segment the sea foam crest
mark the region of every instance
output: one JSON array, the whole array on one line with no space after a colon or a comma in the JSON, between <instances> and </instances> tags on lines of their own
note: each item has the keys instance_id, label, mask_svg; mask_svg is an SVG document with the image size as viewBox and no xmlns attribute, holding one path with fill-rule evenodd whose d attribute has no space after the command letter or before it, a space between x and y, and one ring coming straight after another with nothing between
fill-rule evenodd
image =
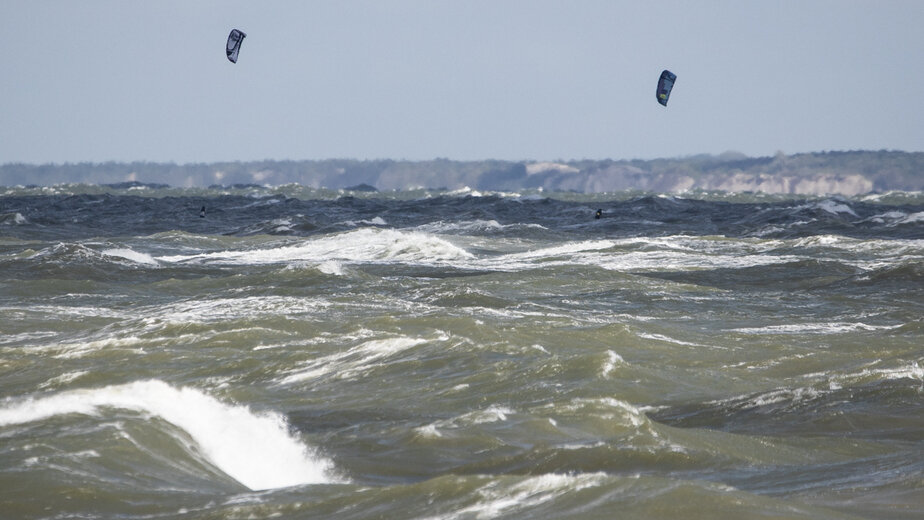
<instances>
[{"instance_id":1,"label":"sea foam crest","mask_svg":"<svg viewBox=\"0 0 924 520\"><path fill-rule=\"evenodd\" d=\"M0 214L0 225L7 225L11 226L16 225L23 225L28 223L27 219L19 212Z\"/></svg>"},{"instance_id":2,"label":"sea foam crest","mask_svg":"<svg viewBox=\"0 0 924 520\"><path fill-rule=\"evenodd\" d=\"M838 334L865 332L896 329L902 325L871 325L860 322L837 322L813 323L793 323L777 325L770 325L762 327L751 327L731 329L732 331L744 334Z\"/></svg>"},{"instance_id":3,"label":"sea foam crest","mask_svg":"<svg viewBox=\"0 0 924 520\"><path fill-rule=\"evenodd\" d=\"M145 380L126 384L93 389L70 390L46 397L5 401L0 409L0 426L20 424L70 414L99 415L102 408L122 408L156 416L183 430L195 441L204 457L225 473L253 491L306 484L327 483L334 481L331 462L310 453L306 446L290 433L282 416L274 413L254 413L248 407L226 404L194 388L176 388L158 380Z\"/></svg>"},{"instance_id":4,"label":"sea foam crest","mask_svg":"<svg viewBox=\"0 0 924 520\"><path fill-rule=\"evenodd\" d=\"M493 481L478 489L478 502L453 512L424 518L427 520L456 520L472 518L483 519L501 518L512 514L525 512L566 494L589 488L601 486L610 477L602 472L575 475L555 474L547 474L529 477L511 482L504 481L500 483Z\"/></svg>"},{"instance_id":5,"label":"sea foam crest","mask_svg":"<svg viewBox=\"0 0 924 520\"><path fill-rule=\"evenodd\" d=\"M116 248L102 251L102 255L106 256L126 259L136 263L150 265L157 265L157 261L149 254L137 252L131 249L125 248Z\"/></svg>"},{"instance_id":6,"label":"sea foam crest","mask_svg":"<svg viewBox=\"0 0 924 520\"><path fill-rule=\"evenodd\" d=\"M397 337L382 339L370 340L348 350L317 358L312 360L281 380L280 385L292 384L321 377L333 373L339 378L349 380L378 365L384 360L393 355L427 342L425 338Z\"/></svg>"},{"instance_id":7,"label":"sea foam crest","mask_svg":"<svg viewBox=\"0 0 924 520\"><path fill-rule=\"evenodd\" d=\"M911 224L924 222L924 212L917 212L909 214L901 211L892 210L880 214L874 215L859 222L871 222L879 224L884 224L890 227L906 224Z\"/></svg>"},{"instance_id":8,"label":"sea foam crest","mask_svg":"<svg viewBox=\"0 0 924 520\"><path fill-rule=\"evenodd\" d=\"M363 228L343 233L305 240L294 245L244 251L224 251L188 256L164 256L157 259L166 262L194 262L224 264L260 264L287 263L297 261L309 261L321 263L332 260L351 262L387 262L430 263L450 262L456 260L471 259L473 255L446 240L424 233L374 228Z\"/></svg>"},{"instance_id":9,"label":"sea foam crest","mask_svg":"<svg viewBox=\"0 0 924 520\"><path fill-rule=\"evenodd\" d=\"M908 364L891 368L865 369L858 373L843 376L842 379L848 380L852 379L857 380L861 380L869 378L873 378L877 380L897 380L908 379L914 381L919 381L924 387L924 367L920 366L917 360Z\"/></svg>"},{"instance_id":10,"label":"sea foam crest","mask_svg":"<svg viewBox=\"0 0 924 520\"><path fill-rule=\"evenodd\" d=\"M924 222L924 212L917 212L908 215L895 223L898 224L904 224L919 223Z\"/></svg>"},{"instance_id":11,"label":"sea foam crest","mask_svg":"<svg viewBox=\"0 0 924 520\"><path fill-rule=\"evenodd\" d=\"M847 204L830 199L827 199L807 204L801 205L795 208L797 210L804 209L821 210L834 215L841 213L846 213L858 217L857 213Z\"/></svg>"},{"instance_id":12,"label":"sea foam crest","mask_svg":"<svg viewBox=\"0 0 924 520\"><path fill-rule=\"evenodd\" d=\"M543 230L548 229L540 224L526 223L500 224L497 220L491 219L489 220L474 220L454 222L455 221L439 221L418 226L416 229L423 232L436 233L492 233L510 230L534 229Z\"/></svg>"}]
</instances>

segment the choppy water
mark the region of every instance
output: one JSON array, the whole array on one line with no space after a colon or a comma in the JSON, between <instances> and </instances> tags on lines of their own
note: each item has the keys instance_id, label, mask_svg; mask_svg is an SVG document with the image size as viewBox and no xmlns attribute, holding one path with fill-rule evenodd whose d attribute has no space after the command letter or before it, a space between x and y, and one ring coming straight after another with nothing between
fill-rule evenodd
<instances>
[{"instance_id":1,"label":"choppy water","mask_svg":"<svg viewBox=\"0 0 924 520\"><path fill-rule=\"evenodd\" d=\"M922 518L924 506L924 195L897 194L851 199L807 199L711 194L682 198L639 195L424 193L347 194L290 187L195 190L73 186L5 189L0 197L0 508L3 518L223 519L228 518L466 519L505 518Z\"/></svg>"}]
</instances>

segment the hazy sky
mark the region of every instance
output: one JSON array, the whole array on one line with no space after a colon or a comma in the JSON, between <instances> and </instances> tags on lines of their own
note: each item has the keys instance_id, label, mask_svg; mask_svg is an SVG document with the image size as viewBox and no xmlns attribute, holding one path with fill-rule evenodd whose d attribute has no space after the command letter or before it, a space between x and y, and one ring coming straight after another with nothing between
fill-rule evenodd
<instances>
[{"instance_id":1,"label":"hazy sky","mask_svg":"<svg viewBox=\"0 0 924 520\"><path fill-rule=\"evenodd\" d=\"M924 151L924 0L825 1L407 0L232 1L2 0L0 4L0 162L171 161L182 163L232 160L353 158L534 160L674 157L732 150L755 156L825 150L884 149ZM679 76L668 107L658 105L654 92L658 76L665 67ZM236 66L223 55L226 37L233 27L248 33Z\"/></svg>"}]
</instances>

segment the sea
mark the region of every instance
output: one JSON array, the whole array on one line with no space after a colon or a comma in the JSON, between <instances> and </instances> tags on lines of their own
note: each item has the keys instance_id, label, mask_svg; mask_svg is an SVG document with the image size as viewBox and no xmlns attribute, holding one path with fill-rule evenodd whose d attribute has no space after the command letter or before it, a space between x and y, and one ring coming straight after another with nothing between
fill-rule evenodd
<instances>
[{"instance_id":1,"label":"sea","mask_svg":"<svg viewBox=\"0 0 924 520\"><path fill-rule=\"evenodd\" d=\"M480 192L475 190L337 191L295 185L188 188L133 184L0 187L0 518L7 519L643 519L924 519L924 194L891 192L846 198L700 192L672 195L652 193Z\"/></svg>"}]
</instances>

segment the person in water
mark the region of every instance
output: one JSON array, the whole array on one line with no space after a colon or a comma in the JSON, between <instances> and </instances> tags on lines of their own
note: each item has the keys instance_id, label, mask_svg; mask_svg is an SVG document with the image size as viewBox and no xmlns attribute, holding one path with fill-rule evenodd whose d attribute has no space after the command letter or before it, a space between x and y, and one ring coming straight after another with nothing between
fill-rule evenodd
<instances>
[{"instance_id":1,"label":"person in water","mask_svg":"<svg viewBox=\"0 0 924 520\"><path fill-rule=\"evenodd\" d=\"M595 214L595 219L600 219L602 215L602 209L598 209Z\"/></svg>"},{"instance_id":2,"label":"person in water","mask_svg":"<svg viewBox=\"0 0 924 520\"><path fill-rule=\"evenodd\" d=\"M206 214L206 209L204 205L203 205L200 210L199 216L201 217L199 218L204 218Z\"/></svg>"}]
</instances>

